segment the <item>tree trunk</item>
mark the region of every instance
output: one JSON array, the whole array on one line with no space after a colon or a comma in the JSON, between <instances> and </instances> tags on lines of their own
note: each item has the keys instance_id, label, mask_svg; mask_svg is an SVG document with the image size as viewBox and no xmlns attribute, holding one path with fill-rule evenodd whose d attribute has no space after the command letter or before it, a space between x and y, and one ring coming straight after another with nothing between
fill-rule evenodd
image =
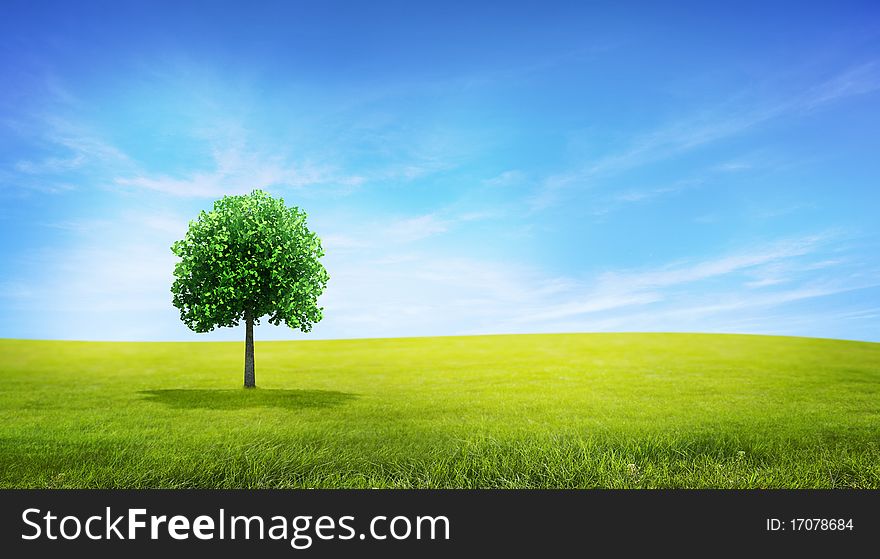
<instances>
[{"instance_id":1,"label":"tree trunk","mask_svg":"<svg viewBox=\"0 0 880 559\"><path fill-rule=\"evenodd\" d=\"M244 388L255 388L254 348L253 327L254 320L250 313L246 311L245 316L246 327L245 344L245 358L244 381Z\"/></svg>"}]
</instances>

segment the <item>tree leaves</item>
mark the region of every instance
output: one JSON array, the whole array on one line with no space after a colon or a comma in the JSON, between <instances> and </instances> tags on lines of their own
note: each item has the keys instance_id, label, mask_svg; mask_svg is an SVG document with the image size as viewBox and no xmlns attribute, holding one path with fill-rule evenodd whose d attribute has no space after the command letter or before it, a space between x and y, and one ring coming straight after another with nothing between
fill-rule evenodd
<instances>
[{"instance_id":1,"label":"tree leaves","mask_svg":"<svg viewBox=\"0 0 880 559\"><path fill-rule=\"evenodd\" d=\"M173 305L179 309L182 322L195 332L206 332L222 326L236 326L248 310L257 319L269 314L272 325L283 323L306 332L324 316L316 301L326 287L329 275L319 260L324 254L320 239L306 227L306 213L295 206L285 206L283 199L276 199L258 189L247 195L222 197L209 212L202 211L196 220L191 221L184 239L175 242L170 249L181 259L174 267Z\"/></svg>"}]
</instances>

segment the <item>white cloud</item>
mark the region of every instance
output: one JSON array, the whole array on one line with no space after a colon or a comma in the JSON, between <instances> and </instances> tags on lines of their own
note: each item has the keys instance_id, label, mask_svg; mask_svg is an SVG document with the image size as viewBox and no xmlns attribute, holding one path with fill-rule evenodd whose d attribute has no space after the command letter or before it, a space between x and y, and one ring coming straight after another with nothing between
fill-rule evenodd
<instances>
[{"instance_id":1,"label":"white cloud","mask_svg":"<svg viewBox=\"0 0 880 559\"><path fill-rule=\"evenodd\" d=\"M638 136L632 141L629 147L619 152L603 156L575 169L551 175L541 181L537 190L529 199L529 205L534 210L540 210L560 203L564 198L565 192L574 188L585 189L597 185L601 179L652 163L673 157L699 147L742 132L774 116L779 112L778 107L717 117L701 115L670 124Z\"/></svg>"},{"instance_id":2,"label":"white cloud","mask_svg":"<svg viewBox=\"0 0 880 559\"><path fill-rule=\"evenodd\" d=\"M796 105L806 109L810 109L848 97L867 94L880 90L880 62L872 61L851 68L842 73L837 75L830 79L817 85L805 92L801 98L797 99Z\"/></svg>"},{"instance_id":3,"label":"white cloud","mask_svg":"<svg viewBox=\"0 0 880 559\"><path fill-rule=\"evenodd\" d=\"M23 159L0 169L0 185L10 189L52 193L66 192L84 187L82 177L89 176L89 186L102 182L106 173L123 172L133 167L133 161L122 151L104 140L87 126L76 124L61 118L50 115L22 115L10 127L20 142L40 145L46 155L41 158Z\"/></svg>"},{"instance_id":4,"label":"white cloud","mask_svg":"<svg viewBox=\"0 0 880 559\"><path fill-rule=\"evenodd\" d=\"M690 299L680 298L663 305L652 305L649 310L637 308L592 317L578 322L557 323L541 331L631 331L710 332L777 334L812 336L821 335L821 324L831 317L809 309L795 312L779 311L781 307L801 301L833 296L852 291L876 287L880 282L869 284L827 286L805 286L756 296L732 291L727 293L701 294ZM861 314L850 317L840 316L836 318L862 318ZM796 323L801 323L796 327L791 326Z\"/></svg>"},{"instance_id":5,"label":"white cloud","mask_svg":"<svg viewBox=\"0 0 880 559\"><path fill-rule=\"evenodd\" d=\"M634 306L641 306L663 300L663 296L658 293L613 293L592 292L581 300L566 301L511 319L517 323L543 323L565 318L569 318Z\"/></svg>"},{"instance_id":6,"label":"white cloud","mask_svg":"<svg viewBox=\"0 0 880 559\"><path fill-rule=\"evenodd\" d=\"M326 252L345 251L369 247L370 243L363 239L351 235L341 234L329 234L321 236L322 246Z\"/></svg>"},{"instance_id":7,"label":"white cloud","mask_svg":"<svg viewBox=\"0 0 880 559\"><path fill-rule=\"evenodd\" d=\"M69 220L57 221L45 223L46 227L57 229L80 234L89 233L106 229L112 225L111 220L101 219L71 219Z\"/></svg>"},{"instance_id":8,"label":"white cloud","mask_svg":"<svg viewBox=\"0 0 880 559\"><path fill-rule=\"evenodd\" d=\"M24 160L20 161L15 164L15 170L27 174L55 174L67 171L81 167L86 162L86 156L82 153L77 153L72 156L66 158L50 157L37 162Z\"/></svg>"},{"instance_id":9,"label":"white cloud","mask_svg":"<svg viewBox=\"0 0 880 559\"><path fill-rule=\"evenodd\" d=\"M384 232L388 239L394 242L401 243L407 243L412 242L445 232L449 229L450 223L447 221L439 218L433 214L427 214L421 216L399 220L390 224Z\"/></svg>"},{"instance_id":10,"label":"white cloud","mask_svg":"<svg viewBox=\"0 0 880 559\"><path fill-rule=\"evenodd\" d=\"M415 243L447 233L460 226L475 222L497 218L501 213L497 211L472 211L460 213L445 209L429 213L410 216L388 217L380 221L372 217L370 221L339 215L330 217L325 215L317 222L317 230L322 231L322 238L325 248L345 251L371 249L395 245L403 245Z\"/></svg>"},{"instance_id":11,"label":"white cloud","mask_svg":"<svg viewBox=\"0 0 880 559\"><path fill-rule=\"evenodd\" d=\"M674 328L697 331L737 324L755 312L811 298L824 297L880 283L880 277L840 282L835 265L826 259L815 260L837 238L828 234L774 241L718 257L673 263L648 269L618 270L587 277L546 277L537 270L525 266L460 257L453 258L422 252L408 252L403 259L368 251L361 259L331 258L331 286L326 297L327 319L316 330L316 335L349 337L515 332L585 331L614 329L635 330L665 330ZM740 279L743 274L774 268L779 273L786 271L790 288L755 295ZM804 274L808 270L827 270L823 277ZM773 332L773 323L764 323L765 331Z\"/></svg>"},{"instance_id":12,"label":"white cloud","mask_svg":"<svg viewBox=\"0 0 880 559\"><path fill-rule=\"evenodd\" d=\"M617 202L628 203L635 203L642 202L669 195L679 193L700 184L703 181L695 180L681 180L670 186L666 186L625 191L613 196L613 200Z\"/></svg>"},{"instance_id":13,"label":"white cloud","mask_svg":"<svg viewBox=\"0 0 880 559\"><path fill-rule=\"evenodd\" d=\"M213 152L214 170L195 172L182 177L177 177L166 175L143 175L119 177L114 180L118 185L145 189L183 197L202 197L213 198L228 194L240 194L249 192L255 188L277 186L298 188L313 185L335 185L349 188L359 185L364 181L361 177L339 175L329 168L306 163L296 165L285 162L276 157L269 157L256 153L243 153L230 148Z\"/></svg>"},{"instance_id":14,"label":"white cloud","mask_svg":"<svg viewBox=\"0 0 880 559\"><path fill-rule=\"evenodd\" d=\"M759 288L781 284L786 282L785 278L773 277L766 277L757 280L746 282L745 285L750 288Z\"/></svg>"},{"instance_id":15,"label":"white cloud","mask_svg":"<svg viewBox=\"0 0 880 559\"><path fill-rule=\"evenodd\" d=\"M131 223L141 224L147 228L165 235L168 238L181 239L185 234L189 223L189 219L177 214L146 212L128 212L125 218L126 222Z\"/></svg>"},{"instance_id":16,"label":"white cloud","mask_svg":"<svg viewBox=\"0 0 880 559\"><path fill-rule=\"evenodd\" d=\"M97 187L125 187L184 197L202 197L209 198L249 192L255 188L276 186L294 188L322 185L322 193L346 193L364 184L368 179L364 175L342 173L333 166L317 163L306 157L296 161L278 155L277 148L263 149L255 145L246 128L234 118L206 119L211 122L201 127L195 125L189 132L195 145L209 151L213 165L176 174L147 172L137 153L128 153L101 136L89 122L73 120L49 112L33 115L24 115L12 128L28 141L43 144L48 155L40 159L21 160L0 171L0 180L11 185L43 191L60 191L69 183L58 184L47 181L54 175L65 176L72 174L87 176L89 181L73 181L81 186ZM410 169L409 173L418 176L416 170Z\"/></svg>"},{"instance_id":17,"label":"white cloud","mask_svg":"<svg viewBox=\"0 0 880 559\"><path fill-rule=\"evenodd\" d=\"M282 327L260 326L258 339L367 337L485 333L624 330L717 330L740 325L779 306L879 284L877 275L841 275L839 267L851 265L846 261L822 256L837 239L831 235L814 235L751 246L749 250L700 260L682 261L652 268L615 270L579 277L547 275L534 268L511 262L476 259L464 253L454 256L410 249L403 245L351 234L340 225L323 236L329 249L325 261L331 281L321 300L326 318L309 334L300 334ZM11 277L6 284L6 299L35 309L34 315L52 324L53 336L64 338L117 339L240 339L240 329L223 329L201 336L186 331L169 299L174 257L168 248L176 237L177 215L128 212L100 234L72 231L82 239L75 250L34 255L45 269L40 281L28 283ZM742 279L742 274L787 274L785 290L768 283L757 292ZM437 230L432 219L415 220L412 234ZM775 332L774 322L764 322L764 332Z\"/></svg>"},{"instance_id":18,"label":"white cloud","mask_svg":"<svg viewBox=\"0 0 880 559\"><path fill-rule=\"evenodd\" d=\"M770 120L812 109L850 97L872 93L880 89L880 62L873 62L850 68L802 93L793 95L777 103L760 106L732 106L731 102L680 119L638 135L623 149L588 161L574 168L545 177L527 202L533 211L542 210L561 202L566 192L574 188L583 189L593 187L601 179L653 163L675 157L695 149L721 140L739 135ZM730 172L744 170L743 163L733 162L715 168L719 171Z\"/></svg>"},{"instance_id":19,"label":"white cloud","mask_svg":"<svg viewBox=\"0 0 880 559\"><path fill-rule=\"evenodd\" d=\"M714 170L725 173L736 173L752 169L754 165L751 163L743 161L731 161L724 163L720 164L714 167Z\"/></svg>"},{"instance_id":20,"label":"white cloud","mask_svg":"<svg viewBox=\"0 0 880 559\"><path fill-rule=\"evenodd\" d=\"M509 170L503 172L496 176L483 181L484 185L492 187L506 187L522 183L525 179L525 174L518 170Z\"/></svg>"}]
</instances>

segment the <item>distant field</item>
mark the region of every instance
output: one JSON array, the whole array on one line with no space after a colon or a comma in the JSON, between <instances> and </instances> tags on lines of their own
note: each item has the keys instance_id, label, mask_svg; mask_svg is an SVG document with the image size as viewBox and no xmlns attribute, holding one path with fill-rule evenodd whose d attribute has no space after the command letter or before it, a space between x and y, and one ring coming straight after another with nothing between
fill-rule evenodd
<instances>
[{"instance_id":1,"label":"distant field","mask_svg":"<svg viewBox=\"0 0 880 559\"><path fill-rule=\"evenodd\" d=\"M729 335L651 334L587 334L459 337L256 343L257 390L241 389L243 348L241 343L106 343L0 340L0 487L402 487L449 488L857 487L880 488L880 344L818 339Z\"/></svg>"}]
</instances>

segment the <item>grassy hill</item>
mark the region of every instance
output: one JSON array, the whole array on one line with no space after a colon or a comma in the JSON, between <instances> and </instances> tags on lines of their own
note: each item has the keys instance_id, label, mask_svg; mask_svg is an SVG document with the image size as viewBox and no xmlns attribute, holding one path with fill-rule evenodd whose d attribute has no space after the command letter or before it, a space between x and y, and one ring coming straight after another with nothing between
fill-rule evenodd
<instances>
[{"instance_id":1,"label":"grassy hill","mask_svg":"<svg viewBox=\"0 0 880 559\"><path fill-rule=\"evenodd\" d=\"M243 348L241 343L109 343L0 340L0 487L716 487L880 487L880 344L820 339L730 335L672 334L564 334L256 343L257 390L241 389Z\"/></svg>"}]
</instances>

